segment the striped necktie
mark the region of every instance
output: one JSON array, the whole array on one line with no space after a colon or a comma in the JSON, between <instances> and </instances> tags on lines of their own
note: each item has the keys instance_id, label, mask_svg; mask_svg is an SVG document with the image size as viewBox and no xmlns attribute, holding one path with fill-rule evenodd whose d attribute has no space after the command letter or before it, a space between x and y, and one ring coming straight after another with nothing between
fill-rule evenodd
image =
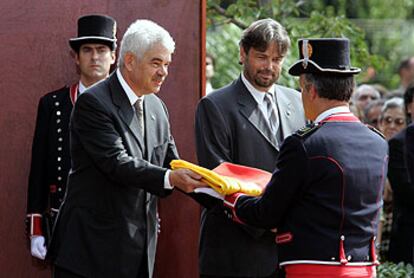
<instances>
[{"instance_id":1,"label":"striped necktie","mask_svg":"<svg viewBox=\"0 0 414 278\"><path fill-rule=\"evenodd\" d=\"M135 111L138 121L140 130L143 138L144 138L145 133L144 122L143 104L143 100L142 98L138 98L134 105L135 109Z\"/></svg>"},{"instance_id":2,"label":"striped necktie","mask_svg":"<svg viewBox=\"0 0 414 278\"><path fill-rule=\"evenodd\" d=\"M266 93L265 96L265 100L267 111L267 117L270 128L271 126L272 133L276 135L278 131L279 127L279 121L278 114L276 110L276 107L274 103L273 96L271 93Z\"/></svg>"}]
</instances>

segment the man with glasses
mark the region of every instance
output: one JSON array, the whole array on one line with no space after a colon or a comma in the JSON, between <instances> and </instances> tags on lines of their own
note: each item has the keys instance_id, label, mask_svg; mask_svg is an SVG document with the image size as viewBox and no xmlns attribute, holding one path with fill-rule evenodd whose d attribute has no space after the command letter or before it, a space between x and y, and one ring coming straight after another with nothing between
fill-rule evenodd
<instances>
[{"instance_id":1,"label":"man with glasses","mask_svg":"<svg viewBox=\"0 0 414 278\"><path fill-rule=\"evenodd\" d=\"M370 102L366 107L364 111L364 118L363 122L367 123L368 124L377 129L379 129L378 125L382 107L383 107L385 101L382 99L377 99L377 100Z\"/></svg>"}]
</instances>

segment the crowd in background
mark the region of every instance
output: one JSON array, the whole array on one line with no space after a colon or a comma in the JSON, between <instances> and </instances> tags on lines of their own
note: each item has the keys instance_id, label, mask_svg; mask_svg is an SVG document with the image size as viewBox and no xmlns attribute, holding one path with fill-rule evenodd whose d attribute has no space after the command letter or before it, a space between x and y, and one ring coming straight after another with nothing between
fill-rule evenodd
<instances>
[{"instance_id":1,"label":"crowd in background","mask_svg":"<svg viewBox=\"0 0 414 278\"><path fill-rule=\"evenodd\" d=\"M414 119L413 111L414 81L414 56L401 61L399 68L400 84L396 90L389 90L378 84L359 84L353 94L351 101L351 110L361 121L378 129L389 143L390 151L389 172L383 195L384 202L377 242L378 252L382 261L413 263L413 255L414 221L414 210L405 200L410 197L406 187L412 186L412 182L408 179L403 153L405 146L405 129Z\"/></svg>"}]
</instances>

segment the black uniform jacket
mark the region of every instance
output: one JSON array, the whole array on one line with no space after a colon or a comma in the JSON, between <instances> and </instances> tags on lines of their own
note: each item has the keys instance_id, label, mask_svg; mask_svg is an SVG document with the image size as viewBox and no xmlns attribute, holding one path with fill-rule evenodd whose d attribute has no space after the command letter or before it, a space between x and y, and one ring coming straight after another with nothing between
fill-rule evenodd
<instances>
[{"instance_id":1,"label":"black uniform jacket","mask_svg":"<svg viewBox=\"0 0 414 278\"><path fill-rule=\"evenodd\" d=\"M382 205L382 191L387 172L387 156L388 148L385 140L356 119L352 114L339 117L332 116L318 126L303 130L287 138L282 145L276 169L262 197L255 197L240 196L237 201L235 213L240 220L252 225L269 229L277 228L276 242L278 242L280 264L297 263L316 263L322 261L329 264L339 264L341 259L345 262L364 262L369 263L376 259L371 257L373 248L373 238L376 233L380 209ZM343 245L345 253L340 255L341 245Z\"/></svg>"},{"instance_id":2,"label":"black uniform jacket","mask_svg":"<svg viewBox=\"0 0 414 278\"><path fill-rule=\"evenodd\" d=\"M39 102L35 129L32 148L32 156L29 180L27 203L27 213L32 214L36 213L40 215L51 208L55 212L58 210L64 196L66 185L67 177L70 167L69 140L69 124L70 116L73 106L73 95L71 99L70 87L64 87L56 91L51 92L42 97Z\"/></svg>"},{"instance_id":3,"label":"black uniform jacket","mask_svg":"<svg viewBox=\"0 0 414 278\"><path fill-rule=\"evenodd\" d=\"M138 120L126 94L120 84L116 74L112 74L109 78L97 84L79 96L71 117L71 146L72 168L68 179L67 192L56 222L49 254L54 260L55 264L85 277L114 278L124 278L137 277L143 257L147 256L150 278L154 262L157 231L156 226L156 198L152 195L165 196L172 191L164 189L164 178L169 162L177 157L175 145L171 135L166 107L158 97L152 94L144 96L145 141L139 130Z\"/></svg>"}]
</instances>

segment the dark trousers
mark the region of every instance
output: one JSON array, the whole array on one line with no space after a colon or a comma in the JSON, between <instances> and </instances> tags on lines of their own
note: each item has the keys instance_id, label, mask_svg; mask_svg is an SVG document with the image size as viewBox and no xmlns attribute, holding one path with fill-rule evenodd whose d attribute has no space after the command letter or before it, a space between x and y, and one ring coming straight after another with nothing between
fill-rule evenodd
<instances>
[{"instance_id":1,"label":"dark trousers","mask_svg":"<svg viewBox=\"0 0 414 278\"><path fill-rule=\"evenodd\" d=\"M81 276L70 271L62 268L55 265L54 264L53 277L54 278L87 278L83 276Z\"/></svg>"},{"instance_id":2,"label":"dark trousers","mask_svg":"<svg viewBox=\"0 0 414 278\"><path fill-rule=\"evenodd\" d=\"M148 256L144 255L140 264L139 270L138 273L137 278L149 278L147 257Z\"/></svg>"},{"instance_id":3,"label":"dark trousers","mask_svg":"<svg viewBox=\"0 0 414 278\"><path fill-rule=\"evenodd\" d=\"M53 271L53 278L86 278L86 277L76 274L68 270L62 268L55 265ZM138 274L137 278L147 278L149 277L148 270L146 255L145 258L141 264Z\"/></svg>"}]
</instances>

